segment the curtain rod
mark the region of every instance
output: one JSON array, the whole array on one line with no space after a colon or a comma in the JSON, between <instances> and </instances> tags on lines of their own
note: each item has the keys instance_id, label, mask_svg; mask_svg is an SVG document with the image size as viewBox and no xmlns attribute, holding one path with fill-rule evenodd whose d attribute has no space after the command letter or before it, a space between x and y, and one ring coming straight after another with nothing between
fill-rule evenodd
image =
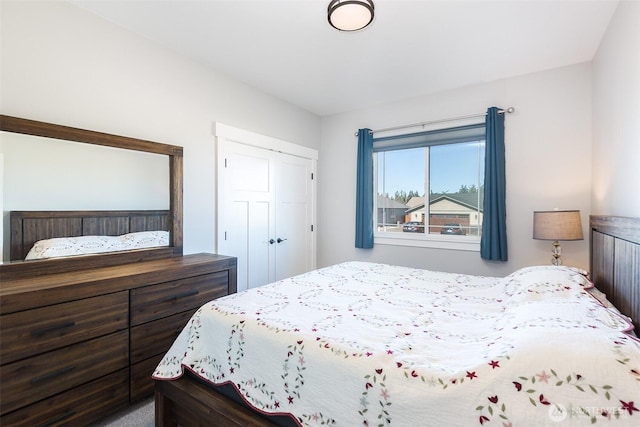
<instances>
[{"instance_id":1,"label":"curtain rod","mask_svg":"<svg viewBox=\"0 0 640 427\"><path fill-rule=\"evenodd\" d=\"M425 126L431 124L453 121L486 116L486 113L479 114L474 114L443 119L436 120L417 123L399 126L392 127L373 130L370 131L371 134L387 131L402 129L421 126ZM509 107L505 109L498 110L498 114L513 113L516 109L513 107ZM359 132L355 132L355 136L357 136Z\"/></svg>"}]
</instances>

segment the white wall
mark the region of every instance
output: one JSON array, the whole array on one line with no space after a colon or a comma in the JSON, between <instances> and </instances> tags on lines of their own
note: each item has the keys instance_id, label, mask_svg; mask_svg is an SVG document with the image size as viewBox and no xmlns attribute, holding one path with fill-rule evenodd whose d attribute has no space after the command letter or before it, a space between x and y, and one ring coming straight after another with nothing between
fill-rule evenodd
<instances>
[{"instance_id":1,"label":"white wall","mask_svg":"<svg viewBox=\"0 0 640 427\"><path fill-rule=\"evenodd\" d=\"M316 149L320 142L320 119L314 115L215 72L196 62L186 59L65 2L16 2L3 0L0 7L0 67L0 111L4 114L184 146L184 252L215 251L215 151L212 125L217 121Z\"/></svg>"},{"instance_id":2,"label":"white wall","mask_svg":"<svg viewBox=\"0 0 640 427\"><path fill-rule=\"evenodd\" d=\"M319 164L320 187L319 194L319 265L323 266L350 259L367 260L449 271L491 275L505 275L522 266L550 263L551 242L532 240L532 214L534 210L554 209L581 209L586 237L591 191L591 64L585 63L567 67L498 81L367 109L326 117L322 121L322 140ZM507 225L509 252L509 261L505 263L482 261L478 252L472 252L376 245L372 250L354 249L355 186L357 141L353 132L365 126L374 129L483 112L493 105L500 107L515 106L516 112L507 116L505 125L506 131ZM588 263L588 240L562 243L564 264L586 268Z\"/></svg>"},{"instance_id":3,"label":"white wall","mask_svg":"<svg viewBox=\"0 0 640 427\"><path fill-rule=\"evenodd\" d=\"M640 217L640 2L633 1L620 2L602 41L593 63L593 136L592 213L597 214L614 215L636 217Z\"/></svg>"}]
</instances>

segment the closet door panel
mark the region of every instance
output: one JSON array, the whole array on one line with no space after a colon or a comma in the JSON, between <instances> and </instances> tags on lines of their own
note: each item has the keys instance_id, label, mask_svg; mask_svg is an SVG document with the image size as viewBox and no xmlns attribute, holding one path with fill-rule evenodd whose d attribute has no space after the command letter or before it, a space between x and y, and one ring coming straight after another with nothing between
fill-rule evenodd
<instances>
[{"instance_id":1,"label":"closet door panel","mask_svg":"<svg viewBox=\"0 0 640 427\"><path fill-rule=\"evenodd\" d=\"M231 142L225 142L223 169L220 174L219 191L219 210L222 214L223 221L220 226L224 230L222 238L219 242L218 252L234 255L238 260L238 291L260 286L275 280L274 258L275 254L275 245L271 241L275 227L275 198L273 152L258 148Z\"/></svg>"},{"instance_id":2,"label":"closet door panel","mask_svg":"<svg viewBox=\"0 0 640 427\"><path fill-rule=\"evenodd\" d=\"M315 164L318 154L310 149L237 129L221 126L228 137L218 137L217 161L218 167L217 195L218 199L218 225L217 252L237 257L238 263L238 292L309 271L315 268L315 191Z\"/></svg>"},{"instance_id":3,"label":"closet door panel","mask_svg":"<svg viewBox=\"0 0 640 427\"><path fill-rule=\"evenodd\" d=\"M279 153L276 157L276 258L276 281L309 271L312 267L310 257L312 208L311 187L312 177L311 160Z\"/></svg>"}]
</instances>

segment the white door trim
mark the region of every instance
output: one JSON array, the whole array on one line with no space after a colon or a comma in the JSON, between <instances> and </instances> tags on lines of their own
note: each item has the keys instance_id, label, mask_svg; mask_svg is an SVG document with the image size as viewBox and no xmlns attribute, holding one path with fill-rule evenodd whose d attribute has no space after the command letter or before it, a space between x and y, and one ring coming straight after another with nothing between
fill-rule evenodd
<instances>
[{"instance_id":1,"label":"white door trim","mask_svg":"<svg viewBox=\"0 0 640 427\"><path fill-rule=\"evenodd\" d=\"M272 150L318 161L318 151L307 147L281 140L217 122L214 125L214 135L218 138L223 138L232 141L244 144Z\"/></svg>"}]
</instances>

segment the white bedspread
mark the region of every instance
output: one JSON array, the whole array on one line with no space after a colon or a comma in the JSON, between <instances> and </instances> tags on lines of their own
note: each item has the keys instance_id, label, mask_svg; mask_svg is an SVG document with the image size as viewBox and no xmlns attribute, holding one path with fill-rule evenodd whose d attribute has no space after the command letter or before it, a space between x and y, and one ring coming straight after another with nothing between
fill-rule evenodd
<instances>
[{"instance_id":1,"label":"white bedspread","mask_svg":"<svg viewBox=\"0 0 640 427\"><path fill-rule=\"evenodd\" d=\"M292 413L301 425L369 426L380 425L407 426L562 426L599 424L621 426L640 425L640 342L627 334L630 324L584 291L592 284L576 269L549 266L524 268L504 278L479 277L360 262L347 262L210 302L195 314L157 368L153 378L170 380L181 376L185 368L214 384L232 383L251 406L267 413Z\"/></svg>"}]
</instances>

